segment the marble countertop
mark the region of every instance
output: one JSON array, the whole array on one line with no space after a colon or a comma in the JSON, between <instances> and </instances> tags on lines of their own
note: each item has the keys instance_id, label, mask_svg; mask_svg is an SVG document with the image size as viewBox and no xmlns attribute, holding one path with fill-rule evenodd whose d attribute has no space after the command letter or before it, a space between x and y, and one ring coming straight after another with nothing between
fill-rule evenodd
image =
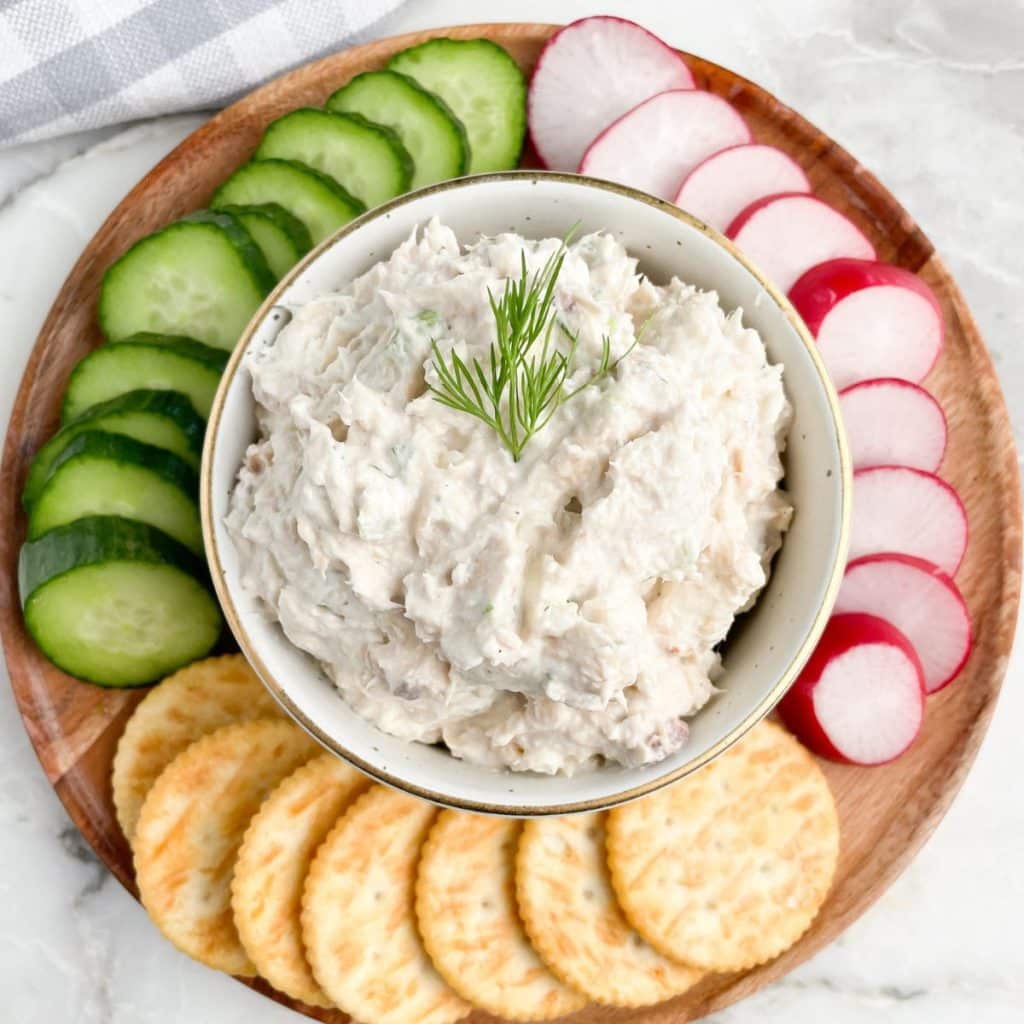
<instances>
[{"instance_id":1,"label":"marble countertop","mask_svg":"<svg viewBox=\"0 0 1024 1024\"><path fill-rule=\"evenodd\" d=\"M1024 197L1019 186L1024 158L1024 4L1019 0L817 0L743 0L703 5L634 0L598 6L640 20L671 41L757 80L845 145L888 185L930 235L960 283L990 347L1011 407L1019 446L1024 425L1024 266L1019 239L1024 235ZM1020 1024L1024 1019L1024 819L1016 731L1024 717L1024 658L1014 657L989 736L957 801L921 854L888 893L834 944L780 983L714 1018L717 1024L828 1022L832 1024ZM38 767L5 682L0 703L0 967L4 1021L89 1024L286 1024L301 1018L187 959L160 937L143 912L98 863L66 816ZM0 153L0 320L3 324L4 371L0 378L0 421L5 423L28 351L63 278L94 231L141 174L204 120L189 114ZM592 5L568 0L414 0L374 30L380 35L474 19L564 21L592 12Z\"/></svg>"}]
</instances>

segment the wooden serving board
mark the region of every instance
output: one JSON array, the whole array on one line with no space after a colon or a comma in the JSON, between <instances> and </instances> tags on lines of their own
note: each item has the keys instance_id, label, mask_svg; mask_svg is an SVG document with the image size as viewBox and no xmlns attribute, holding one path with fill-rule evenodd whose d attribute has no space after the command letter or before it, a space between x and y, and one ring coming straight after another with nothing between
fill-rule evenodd
<instances>
[{"instance_id":1,"label":"wooden serving board","mask_svg":"<svg viewBox=\"0 0 1024 1024\"><path fill-rule=\"evenodd\" d=\"M640 1021L655 1024L689 1020L726 1007L788 972L837 936L871 904L900 873L938 823L961 784L984 736L1007 664L1017 613L1020 583L1021 511L1017 463L1009 420L992 363L957 286L921 230L881 184L830 138L756 85L710 62L687 56L699 84L726 98L748 119L757 140L782 147L807 171L817 194L855 221L875 243L880 257L919 274L939 296L946 319L946 350L926 384L946 409L951 444L941 474L959 490L970 516L970 544L957 580L969 605L976 636L973 655L956 683L928 701L924 731L911 751L892 765L868 770L825 764L841 813L843 849L835 888L804 939L776 961L743 974L711 976L688 995L646 1010L622 1011L590 1007L572 1018L582 1022ZM297 106L319 104L356 73L382 66L393 53L435 35L489 37L509 50L528 72L554 26L538 24L484 24L417 33L379 41L334 55L280 78L214 117L153 169L123 201L91 241L62 288L34 348L14 406L0 470L0 626L15 697L44 771L79 829L117 878L134 893L131 854L114 819L109 782L112 754L125 721L142 694L104 690L75 681L55 669L40 655L23 629L15 567L26 527L19 498L31 456L56 428L63 387L74 364L101 341L94 314L102 272L138 238L205 204L218 184L250 156L267 122ZM319 1021L343 1024L343 1014L296 1008ZM253 986L287 1005L288 1001L257 982ZM492 1019L473 1014L473 1023Z\"/></svg>"}]
</instances>

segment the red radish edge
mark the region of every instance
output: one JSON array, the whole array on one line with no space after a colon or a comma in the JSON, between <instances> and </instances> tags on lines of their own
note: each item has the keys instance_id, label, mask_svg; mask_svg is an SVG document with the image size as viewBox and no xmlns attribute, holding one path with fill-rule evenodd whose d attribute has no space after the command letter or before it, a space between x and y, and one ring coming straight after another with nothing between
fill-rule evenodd
<instances>
[{"instance_id":1,"label":"red radish edge","mask_svg":"<svg viewBox=\"0 0 1024 1024\"><path fill-rule=\"evenodd\" d=\"M940 324L944 324L941 307L933 291L915 274L901 267L877 261L841 257L817 265L804 273L791 289L789 297L812 334L817 333L825 317L837 303L851 294L864 288L883 285L903 287L920 295L932 305Z\"/></svg>"},{"instance_id":2,"label":"red radish edge","mask_svg":"<svg viewBox=\"0 0 1024 1024\"><path fill-rule=\"evenodd\" d=\"M727 147L711 155L691 170L682 183L673 201L677 205L724 233L735 218L740 213L754 201L783 192L812 192L812 186L804 171L790 156L780 149L764 143L750 142ZM687 196L687 188L699 188L703 176L715 173L717 166L724 161L728 164L735 157L749 156L753 159L762 154L768 155L772 161L777 161L776 172L780 166L785 167L791 176L788 188L761 187L756 186L748 188L741 201L732 203L732 212L724 219L717 216L708 216L707 208L699 202L695 208L692 199ZM746 168L742 179L744 186L749 182L753 186L755 179L747 177L750 168ZM718 174L715 179L715 188L721 188Z\"/></svg>"},{"instance_id":3,"label":"red radish edge","mask_svg":"<svg viewBox=\"0 0 1024 1024\"><path fill-rule=\"evenodd\" d=\"M546 60L550 59L550 52L563 34L586 23L601 21L623 25L643 33L648 39L662 48L677 62L688 77L690 88L697 88L692 72L679 51L645 27L629 19L611 15L594 15L577 19L563 26L548 39L541 50L533 70L527 95L527 132L529 140L541 166L546 169L552 169L552 165L539 144L534 129L534 108L535 100L534 83ZM684 88L685 84L682 79L674 88ZM608 70L599 68L598 74ZM605 123L595 134L607 126ZM567 166L564 170L575 170Z\"/></svg>"},{"instance_id":4,"label":"red radish edge","mask_svg":"<svg viewBox=\"0 0 1024 1024\"><path fill-rule=\"evenodd\" d=\"M960 613L963 635L957 660L944 668L944 672L933 680L926 679L925 688L928 695L939 692L947 686L959 675L970 656L973 646L973 634L969 612L963 597L951 576L929 561L914 556L896 553L885 553L865 556L852 560L845 569L847 577L861 567L894 565L918 571L939 584L951 599L951 607L955 606ZM889 621L884 609L877 607L871 600L853 605L850 601L848 587L845 593L841 586L836 605L836 614L862 613L876 615ZM923 663L929 649L919 639L916 644L909 623L905 623L904 633L918 651ZM884 587L874 586L870 591L872 597L885 599ZM934 623L934 617L930 615L926 625L930 630ZM925 655L921 657L921 648L925 649ZM889 612L894 618L897 613Z\"/></svg>"},{"instance_id":5,"label":"red radish edge","mask_svg":"<svg viewBox=\"0 0 1024 1024\"><path fill-rule=\"evenodd\" d=\"M778 200L796 197L809 198L831 209L824 201L808 193L789 191L765 196L753 202L743 209L732 221L725 232L729 238L733 238L738 231L760 210L766 206Z\"/></svg>"},{"instance_id":6,"label":"red radish edge","mask_svg":"<svg viewBox=\"0 0 1024 1024\"><path fill-rule=\"evenodd\" d=\"M583 155L577 169L578 173L618 181L664 199L669 199L677 193L682 180L700 163L721 150L705 151L693 164L674 170L672 185L663 188L646 186L654 184L648 181L638 182L630 176L610 175L602 168L594 169L593 164L614 134L628 129L629 122L655 103L662 104L672 97L684 97L685 101L710 102L716 110L727 111L731 123L730 127L742 130L744 138L741 142L732 142L740 136L738 132L727 139L719 139L727 143L721 148L730 148L734 145L748 144L752 138L749 127L744 119L728 101L714 93L691 89L671 89L655 94L637 104L603 129L590 143ZM639 163L645 169L651 166L651 155L648 151ZM628 151L631 157L638 154L631 147Z\"/></svg>"},{"instance_id":7,"label":"red radish edge","mask_svg":"<svg viewBox=\"0 0 1024 1024\"><path fill-rule=\"evenodd\" d=\"M850 764L875 765L892 762L909 748L920 731L924 709L924 672L917 653L905 635L885 619L862 613L837 614L830 620L815 651L780 704L779 715L790 730L814 753L832 760ZM904 719L896 723L894 709L899 708ZM879 740L884 738L888 742L879 750Z\"/></svg>"},{"instance_id":8,"label":"red radish edge","mask_svg":"<svg viewBox=\"0 0 1024 1024\"><path fill-rule=\"evenodd\" d=\"M850 534L850 553L852 560L878 554L901 554L932 562L951 576L955 575L965 554L968 542L968 517L962 501L955 489L936 474L904 466L886 465L857 470L854 474L854 490L853 513ZM909 474L915 478L926 481L951 500L958 514L959 526L956 538L938 558L930 559L924 558L921 552L901 548L902 538L888 536L884 542L869 540L865 550L857 550L870 526L858 531L858 523L869 522L871 511L865 512L864 487L858 493L858 481L882 475ZM926 535L925 523L917 519L915 538ZM892 489L886 489L887 508L894 507L888 500ZM892 525L896 522L891 519L888 525Z\"/></svg>"},{"instance_id":9,"label":"red radish edge","mask_svg":"<svg viewBox=\"0 0 1024 1024\"><path fill-rule=\"evenodd\" d=\"M935 473L943 461L948 442L948 427L946 418L941 406L927 390L918 385L900 378L874 378L853 384L837 392L855 470L895 465ZM924 416L930 421L922 426L926 429L933 427L942 440L938 445L930 446L927 437L902 435L901 442L890 440L899 433L900 414L878 420L878 427L886 436L889 447L884 457L873 459L868 455L857 456L865 444L858 436L850 414L852 401L870 391L887 391L916 403L929 411ZM917 455L907 454L917 448Z\"/></svg>"},{"instance_id":10,"label":"red radish edge","mask_svg":"<svg viewBox=\"0 0 1024 1024\"><path fill-rule=\"evenodd\" d=\"M726 235L774 280L779 289L788 293L795 283L813 266L841 256L876 258L874 246L861 229L847 217L816 196L801 192L783 192L761 198L748 205L729 225ZM770 235L768 228L752 223L765 209L797 199L802 210L790 211L786 222L794 236L767 240ZM815 231L809 232L807 218L811 210L822 220ZM830 233L825 231L826 226L833 229Z\"/></svg>"},{"instance_id":11,"label":"red radish edge","mask_svg":"<svg viewBox=\"0 0 1024 1024\"><path fill-rule=\"evenodd\" d=\"M805 272L790 290L788 297L818 341L820 352L837 387L841 388L866 379L890 376L919 382L932 370L944 345L944 322L941 307L931 289L914 274L900 267L874 261L844 257L823 262ZM907 305L907 296L914 296L915 301Z\"/></svg>"}]
</instances>

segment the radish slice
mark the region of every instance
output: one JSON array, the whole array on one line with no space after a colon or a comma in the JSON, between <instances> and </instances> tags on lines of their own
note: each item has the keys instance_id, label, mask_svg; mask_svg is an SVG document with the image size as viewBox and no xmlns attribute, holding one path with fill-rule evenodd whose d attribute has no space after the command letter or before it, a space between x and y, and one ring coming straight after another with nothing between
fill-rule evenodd
<instances>
[{"instance_id":1,"label":"radish slice","mask_svg":"<svg viewBox=\"0 0 1024 1024\"><path fill-rule=\"evenodd\" d=\"M835 607L836 612L860 612L884 618L902 632L914 646L923 665L926 692L935 693L953 680L968 658L972 643L971 627L967 607L954 581L932 563L905 555L876 555L855 560L848 565Z\"/></svg>"},{"instance_id":2,"label":"radish slice","mask_svg":"<svg viewBox=\"0 0 1024 1024\"><path fill-rule=\"evenodd\" d=\"M947 424L942 408L926 390L907 381L896 379L877 379L858 383L840 392L839 401L855 469L894 465L935 472L943 459L947 442Z\"/></svg>"},{"instance_id":3,"label":"radish slice","mask_svg":"<svg viewBox=\"0 0 1024 1024\"><path fill-rule=\"evenodd\" d=\"M751 141L750 131L743 119L727 101L711 93L695 90L674 90L661 93L642 102L605 129L588 147L579 165L579 173L620 182L665 199L675 198L683 179L702 161L719 150Z\"/></svg>"},{"instance_id":4,"label":"radish slice","mask_svg":"<svg viewBox=\"0 0 1024 1024\"><path fill-rule=\"evenodd\" d=\"M810 193L812 186L800 166L781 150L769 145L752 143L731 147L714 154L693 169L683 182L674 200L677 205L723 233L740 213L753 202L771 195L782 193Z\"/></svg>"},{"instance_id":5,"label":"radish slice","mask_svg":"<svg viewBox=\"0 0 1024 1024\"><path fill-rule=\"evenodd\" d=\"M851 559L881 553L900 553L926 559L953 576L960 564L966 548L968 531L966 511L955 490L934 474L901 466L885 466L859 470L854 473L854 496L849 555Z\"/></svg>"},{"instance_id":6,"label":"radish slice","mask_svg":"<svg viewBox=\"0 0 1024 1024\"><path fill-rule=\"evenodd\" d=\"M616 17L596 16L575 21L554 34L541 52L531 80L528 99L529 130L533 145L544 166L553 169L575 171L589 143L609 125L645 99L666 90L694 88L693 76L677 51L636 23Z\"/></svg>"},{"instance_id":7,"label":"radish slice","mask_svg":"<svg viewBox=\"0 0 1024 1024\"><path fill-rule=\"evenodd\" d=\"M835 615L828 624L817 647L801 674L779 706L779 714L789 729L814 753L832 760L859 765L875 765L890 762L907 750L920 731L924 710L924 674L918 655L904 634L883 619L865 614Z\"/></svg>"},{"instance_id":8,"label":"radish slice","mask_svg":"<svg viewBox=\"0 0 1024 1024\"><path fill-rule=\"evenodd\" d=\"M842 256L874 260L875 249L856 225L818 198L801 193L783 193L755 201L743 210L728 227L727 234L746 255L769 276L782 291L788 292L802 275L816 264Z\"/></svg>"},{"instance_id":9,"label":"radish slice","mask_svg":"<svg viewBox=\"0 0 1024 1024\"><path fill-rule=\"evenodd\" d=\"M883 263L846 258L824 262L805 273L790 291L789 298L817 340L819 350L837 389L868 379L889 377L918 382L930 371L942 350L944 329L941 307L931 290L913 272Z\"/></svg>"}]
</instances>

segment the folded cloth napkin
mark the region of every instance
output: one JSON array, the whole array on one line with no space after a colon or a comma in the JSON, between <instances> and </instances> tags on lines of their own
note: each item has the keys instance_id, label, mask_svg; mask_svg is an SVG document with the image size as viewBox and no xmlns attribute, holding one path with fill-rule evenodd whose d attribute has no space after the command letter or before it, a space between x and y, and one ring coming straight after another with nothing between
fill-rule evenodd
<instances>
[{"instance_id":1,"label":"folded cloth napkin","mask_svg":"<svg viewBox=\"0 0 1024 1024\"><path fill-rule=\"evenodd\" d=\"M403 0L0 0L0 147L166 113L217 107L281 72L356 41L377 21L398 7Z\"/></svg>"}]
</instances>

